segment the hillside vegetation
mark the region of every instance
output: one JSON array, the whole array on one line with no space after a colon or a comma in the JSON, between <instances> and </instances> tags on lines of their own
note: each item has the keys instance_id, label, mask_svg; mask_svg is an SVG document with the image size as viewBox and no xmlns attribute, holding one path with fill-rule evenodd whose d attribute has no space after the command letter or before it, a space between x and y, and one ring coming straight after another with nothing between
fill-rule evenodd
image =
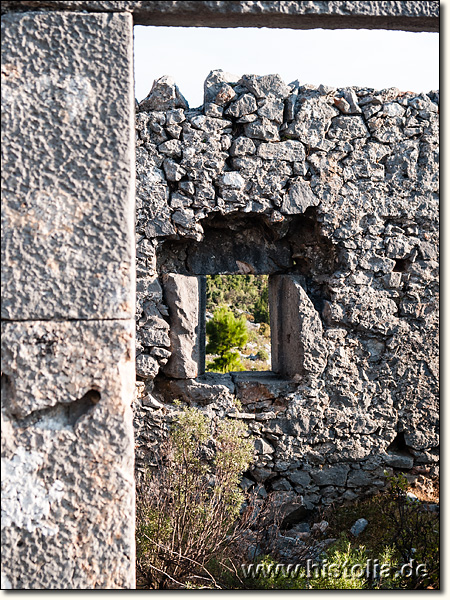
<instances>
[{"instance_id":1,"label":"hillside vegetation","mask_svg":"<svg viewBox=\"0 0 450 600\"><path fill-rule=\"evenodd\" d=\"M206 305L207 331L207 370L223 372L245 370L263 371L271 369L270 356L270 327L268 297L268 275L215 275L207 277L207 300ZM239 330L239 335L233 335Z\"/></svg>"}]
</instances>

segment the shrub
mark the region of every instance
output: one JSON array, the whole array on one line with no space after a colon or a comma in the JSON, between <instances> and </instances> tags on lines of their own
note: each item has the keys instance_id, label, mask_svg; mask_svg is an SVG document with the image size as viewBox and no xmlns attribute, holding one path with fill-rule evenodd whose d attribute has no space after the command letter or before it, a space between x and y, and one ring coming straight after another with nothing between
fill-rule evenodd
<instances>
[{"instance_id":1,"label":"shrub","mask_svg":"<svg viewBox=\"0 0 450 600\"><path fill-rule=\"evenodd\" d=\"M408 497L408 481L402 473L386 478L390 488L372 497L346 506L332 507L326 512L325 517L330 523L329 535L337 537L342 531L348 531L357 518L365 517L369 522L368 528L358 538L358 544L363 543L370 553L369 558L380 556L389 551L393 564L400 568L400 572L377 580L368 582L368 586L374 589L439 589L439 514L429 511L426 504ZM406 568L407 576L402 576L401 567L408 564L413 566L412 573ZM420 565L425 565L426 569L416 568ZM380 564L384 562L380 558Z\"/></svg>"},{"instance_id":2,"label":"shrub","mask_svg":"<svg viewBox=\"0 0 450 600\"><path fill-rule=\"evenodd\" d=\"M172 586L187 587L187 582L202 584L215 581L208 569L207 563L233 542L238 532L236 526L244 496L239 486L241 475L248 468L253 456L253 444L245 438L246 432L244 425L236 420L219 421L213 441L211 437L211 421L196 408L183 408L176 418L166 443L162 446L158 459L158 469L147 476L145 484L138 489L137 517L137 546L138 568L145 577L148 587L163 588Z\"/></svg>"},{"instance_id":3,"label":"shrub","mask_svg":"<svg viewBox=\"0 0 450 600\"><path fill-rule=\"evenodd\" d=\"M411 561L415 564L426 564L426 573L413 571L413 575L404 581L404 587L415 589L424 589L428 587L439 588L439 572L440 568L439 547L439 520L436 514L431 513L421 502L408 496L408 481L402 473L394 476L388 477L389 487L384 501L381 505L381 512L389 525L391 540L399 560L405 564Z\"/></svg>"},{"instance_id":4,"label":"shrub","mask_svg":"<svg viewBox=\"0 0 450 600\"><path fill-rule=\"evenodd\" d=\"M256 355L257 359L262 361L266 361L269 359L269 355L266 349L264 348L260 348L257 353Z\"/></svg>"},{"instance_id":5,"label":"shrub","mask_svg":"<svg viewBox=\"0 0 450 600\"><path fill-rule=\"evenodd\" d=\"M235 314L239 311L245 312L252 316L254 320L265 319L268 324L268 275L213 275L207 277L206 283L207 293L207 299L206 310L209 312L214 312L218 306L224 304L229 306Z\"/></svg>"}]
</instances>

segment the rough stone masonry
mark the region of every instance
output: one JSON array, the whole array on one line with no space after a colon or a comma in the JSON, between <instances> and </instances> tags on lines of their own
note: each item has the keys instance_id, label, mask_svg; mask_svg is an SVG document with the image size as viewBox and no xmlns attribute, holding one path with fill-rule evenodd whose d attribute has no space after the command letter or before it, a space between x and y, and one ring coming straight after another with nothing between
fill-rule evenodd
<instances>
[{"instance_id":1,"label":"rough stone masonry","mask_svg":"<svg viewBox=\"0 0 450 600\"><path fill-rule=\"evenodd\" d=\"M275 491L289 499L300 493L307 508L361 496L385 485L384 470L437 472L438 454L438 144L439 93L419 94L391 89L381 90L287 84L277 75L235 77L219 70L211 72L204 84L204 105L191 110L171 77L160 77L136 110L137 191L137 375L141 381L135 414L138 476L153 460L153 453L173 416L175 398L200 407L214 418L243 418L255 440L257 460L246 476L246 486L263 484L266 491ZM203 374L199 359L200 285L201 276L217 273L269 273L273 373Z\"/></svg>"}]
</instances>

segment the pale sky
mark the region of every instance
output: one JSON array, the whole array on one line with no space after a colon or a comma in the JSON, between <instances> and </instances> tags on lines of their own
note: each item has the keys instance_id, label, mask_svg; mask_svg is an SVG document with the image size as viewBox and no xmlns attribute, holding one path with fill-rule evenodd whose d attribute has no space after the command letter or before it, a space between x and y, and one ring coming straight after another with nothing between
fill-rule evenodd
<instances>
[{"instance_id":1,"label":"pale sky","mask_svg":"<svg viewBox=\"0 0 450 600\"><path fill-rule=\"evenodd\" d=\"M396 87L403 91L424 92L439 89L439 34L373 30L304 30L256 28L238 28L234 29L136 26L134 30L135 40L135 78L136 98L140 101L148 94L154 79L164 75L172 75L191 108L203 104L203 81L212 69L221 69L237 75L250 74L260 75L278 73L287 84L297 79L300 83L321 84L342 87L353 85L378 89Z\"/></svg>"}]
</instances>

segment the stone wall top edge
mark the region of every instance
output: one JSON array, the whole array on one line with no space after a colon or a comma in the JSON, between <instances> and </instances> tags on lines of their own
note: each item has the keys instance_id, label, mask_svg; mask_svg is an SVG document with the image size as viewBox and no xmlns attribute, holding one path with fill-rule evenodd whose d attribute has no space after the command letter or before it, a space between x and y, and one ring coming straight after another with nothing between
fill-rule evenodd
<instances>
[{"instance_id":1,"label":"stone wall top edge","mask_svg":"<svg viewBox=\"0 0 450 600\"><path fill-rule=\"evenodd\" d=\"M391 1L382 3L370 1L348 2L317 2L252 2L238 1L234 2L188 1L135 1L119 2L114 0L94 1L61 0L53 2L45 0L26 0L22 2L11 0L2 2L2 12L43 10L48 11L129 12L133 13L134 23L140 25L211 27L259 27L305 29L321 28L330 29L348 28L361 29L378 29L439 32L439 1L408 2Z\"/></svg>"}]
</instances>

